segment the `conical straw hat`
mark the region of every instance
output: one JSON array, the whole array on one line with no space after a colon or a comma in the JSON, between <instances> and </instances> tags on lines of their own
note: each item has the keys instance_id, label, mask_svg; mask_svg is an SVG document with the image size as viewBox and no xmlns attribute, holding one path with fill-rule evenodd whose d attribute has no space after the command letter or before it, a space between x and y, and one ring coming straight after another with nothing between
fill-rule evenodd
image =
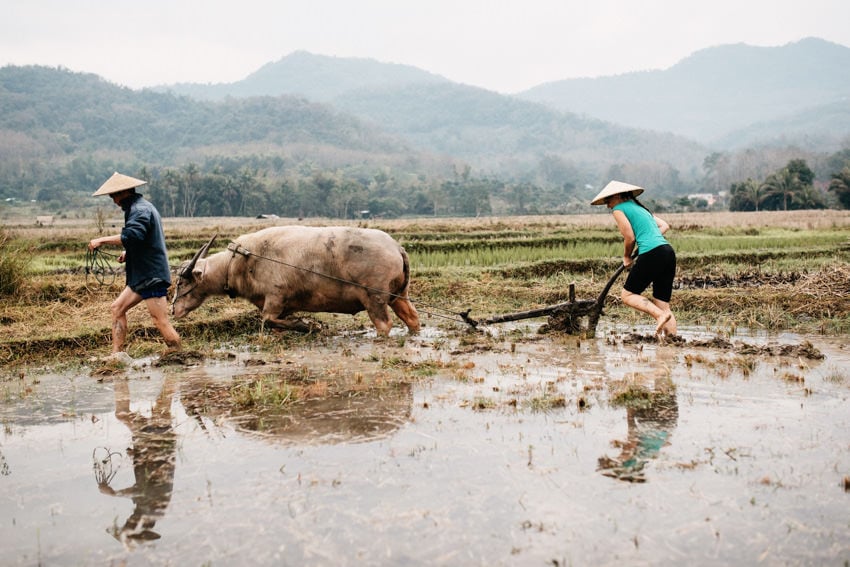
<instances>
[{"instance_id":1,"label":"conical straw hat","mask_svg":"<svg viewBox=\"0 0 850 567\"><path fill-rule=\"evenodd\" d=\"M148 182L115 172L92 196L106 195L141 186L146 184Z\"/></svg>"},{"instance_id":2,"label":"conical straw hat","mask_svg":"<svg viewBox=\"0 0 850 567\"><path fill-rule=\"evenodd\" d=\"M591 202L591 205L602 205L607 197L621 193L632 192L634 197L645 191L642 187L618 181L610 181Z\"/></svg>"}]
</instances>

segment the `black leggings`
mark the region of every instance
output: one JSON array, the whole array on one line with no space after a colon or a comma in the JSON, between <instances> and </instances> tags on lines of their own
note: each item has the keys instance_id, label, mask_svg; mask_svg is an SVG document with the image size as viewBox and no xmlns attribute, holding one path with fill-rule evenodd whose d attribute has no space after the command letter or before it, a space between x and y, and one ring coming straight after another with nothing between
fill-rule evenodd
<instances>
[{"instance_id":1,"label":"black leggings","mask_svg":"<svg viewBox=\"0 0 850 567\"><path fill-rule=\"evenodd\" d=\"M667 244L655 248L638 256L627 277L623 288L632 293L639 294L644 292L651 282L653 286L652 296L656 299L669 303L672 296L673 281L676 269L676 255L671 245Z\"/></svg>"}]
</instances>

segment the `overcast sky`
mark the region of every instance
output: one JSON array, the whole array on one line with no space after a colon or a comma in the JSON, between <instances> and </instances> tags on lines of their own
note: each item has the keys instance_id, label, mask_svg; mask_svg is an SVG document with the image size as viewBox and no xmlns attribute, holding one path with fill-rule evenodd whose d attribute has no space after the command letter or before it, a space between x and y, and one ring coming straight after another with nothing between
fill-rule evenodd
<instances>
[{"instance_id":1,"label":"overcast sky","mask_svg":"<svg viewBox=\"0 0 850 567\"><path fill-rule=\"evenodd\" d=\"M850 1L840 0L504 0L3 0L0 10L0 66L38 64L98 74L109 81L134 88L179 82L212 83L238 81L264 65L299 50L330 56L372 58L383 62L409 64L458 82L504 93L515 93L545 82L569 78L602 76L640 70L665 69L699 49L738 42L761 46L780 46L812 35L850 47Z\"/></svg>"}]
</instances>

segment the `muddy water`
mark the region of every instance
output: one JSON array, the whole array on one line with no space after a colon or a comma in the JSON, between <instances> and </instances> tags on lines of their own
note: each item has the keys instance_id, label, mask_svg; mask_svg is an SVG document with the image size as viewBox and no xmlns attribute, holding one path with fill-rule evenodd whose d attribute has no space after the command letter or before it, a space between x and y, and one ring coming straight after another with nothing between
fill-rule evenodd
<instances>
[{"instance_id":1,"label":"muddy water","mask_svg":"<svg viewBox=\"0 0 850 567\"><path fill-rule=\"evenodd\" d=\"M3 565L157 564L398 565L846 564L850 557L850 494L844 484L850 472L850 353L841 340L790 335L734 337L751 343L812 341L824 360L777 357L743 358L725 351L621 342L621 329L603 328L595 340L540 338L520 326L486 341L424 333L422 337L377 342L370 336L340 337L268 360L261 372L297 365L380 373L380 360L439 361L443 368L410 384L380 386L297 404L289 411L261 417L235 411L223 392L233 377L257 370L244 362L263 356L253 352L191 368L143 367L100 382L85 371L77 375L31 374L4 378L0 408L0 540ZM690 329L683 334L697 338L702 330Z\"/></svg>"}]
</instances>

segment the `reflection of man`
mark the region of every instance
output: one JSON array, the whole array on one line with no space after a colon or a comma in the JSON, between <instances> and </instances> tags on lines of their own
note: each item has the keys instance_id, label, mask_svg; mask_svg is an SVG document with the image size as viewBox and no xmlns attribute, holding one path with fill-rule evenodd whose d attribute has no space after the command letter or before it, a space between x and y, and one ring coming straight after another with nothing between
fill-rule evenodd
<instances>
[{"instance_id":1,"label":"reflection of man","mask_svg":"<svg viewBox=\"0 0 850 567\"><path fill-rule=\"evenodd\" d=\"M649 394L648 405L639 407L627 407L628 436L626 441L617 443L621 448L621 453L615 460L606 456L600 457L598 469L603 475L631 482L646 482L643 470L647 462L657 456L663 446L667 445L670 437L677 424L678 416L678 406L675 391L670 384Z\"/></svg>"},{"instance_id":2,"label":"reflection of man","mask_svg":"<svg viewBox=\"0 0 850 567\"><path fill-rule=\"evenodd\" d=\"M136 412L130 412L129 385L127 379L118 379L114 382L115 391L116 417L129 428L132 434L132 447L127 448L127 455L132 458L135 480L135 485L115 491L109 484L110 478L99 479L99 490L106 495L131 497L134 504L134 511L121 527L114 526L111 533L128 547L141 541L157 539L161 536L153 531L156 521L163 516L172 496L176 449L176 435L172 428L171 401L174 391L172 380L167 377L161 391L153 406L151 416L147 418Z\"/></svg>"}]
</instances>

